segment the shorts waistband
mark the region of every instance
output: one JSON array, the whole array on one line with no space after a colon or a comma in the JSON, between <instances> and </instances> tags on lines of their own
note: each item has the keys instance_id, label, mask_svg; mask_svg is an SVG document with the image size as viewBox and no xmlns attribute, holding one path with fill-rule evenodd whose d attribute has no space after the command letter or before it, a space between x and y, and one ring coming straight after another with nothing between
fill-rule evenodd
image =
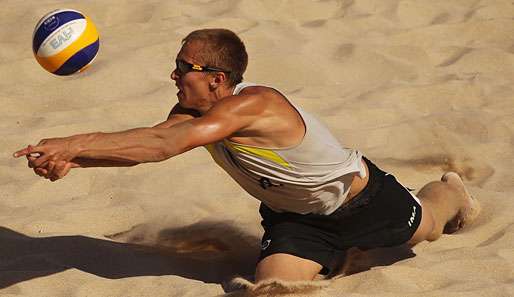
<instances>
[{"instance_id":1,"label":"shorts waistband","mask_svg":"<svg viewBox=\"0 0 514 297\"><path fill-rule=\"evenodd\" d=\"M369 204L374 196L379 192L382 187L384 178L386 174L385 172L381 170L373 163L370 160L363 156L363 159L368 166L369 176L368 182L362 191L354 197L347 203L343 203L343 204L336 212L340 210L345 210L345 211L353 209Z\"/></svg>"}]
</instances>

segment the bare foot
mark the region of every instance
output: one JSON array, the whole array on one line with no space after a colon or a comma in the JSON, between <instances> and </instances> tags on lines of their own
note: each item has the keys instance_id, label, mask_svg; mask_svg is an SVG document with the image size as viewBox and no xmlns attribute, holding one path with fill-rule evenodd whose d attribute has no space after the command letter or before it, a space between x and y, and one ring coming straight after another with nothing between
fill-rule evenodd
<instances>
[{"instance_id":1,"label":"bare foot","mask_svg":"<svg viewBox=\"0 0 514 297\"><path fill-rule=\"evenodd\" d=\"M481 209L479 202L470 195L465 186L461 178L457 173L453 172L447 172L441 177L441 181L445 182L454 187L455 187L460 194L460 198L462 199L462 205L455 217L446 224L444 229L444 233L449 234L453 233L459 230L465 226L473 222L478 215Z\"/></svg>"}]
</instances>

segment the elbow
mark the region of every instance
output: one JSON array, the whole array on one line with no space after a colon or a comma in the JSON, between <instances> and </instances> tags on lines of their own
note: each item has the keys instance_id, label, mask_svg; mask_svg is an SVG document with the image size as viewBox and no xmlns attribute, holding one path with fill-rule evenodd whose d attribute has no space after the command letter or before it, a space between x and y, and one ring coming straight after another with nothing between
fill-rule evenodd
<instances>
[{"instance_id":1,"label":"elbow","mask_svg":"<svg viewBox=\"0 0 514 297\"><path fill-rule=\"evenodd\" d=\"M194 147L183 144L184 145L175 143L173 144L168 143L163 145L160 149L156 150L155 154L155 158L157 162L166 160L173 157L181 154L190 150L194 148Z\"/></svg>"},{"instance_id":2,"label":"elbow","mask_svg":"<svg viewBox=\"0 0 514 297\"><path fill-rule=\"evenodd\" d=\"M189 137L185 135L182 131L173 131L173 133L168 129L154 129L150 130L154 133L154 138L156 141L152 146L150 154L150 159L145 162L156 162L163 161L187 151L192 149Z\"/></svg>"},{"instance_id":3,"label":"elbow","mask_svg":"<svg viewBox=\"0 0 514 297\"><path fill-rule=\"evenodd\" d=\"M166 160L174 156L169 150L165 149L160 149L156 151L154 155L153 162L158 162Z\"/></svg>"},{"instance_id":4,"label":"elbow","mask_svg":"<svg viewBox=\"0 0 514 297\"><path fill-rule=\"evenodd\" d=\"M150 162L157 162L164 161L181 153L179 149L178 151L175 147L164 144L158 148L154 150L155 151L151 154L152 156Z\"/></svg>"}]
</instances>

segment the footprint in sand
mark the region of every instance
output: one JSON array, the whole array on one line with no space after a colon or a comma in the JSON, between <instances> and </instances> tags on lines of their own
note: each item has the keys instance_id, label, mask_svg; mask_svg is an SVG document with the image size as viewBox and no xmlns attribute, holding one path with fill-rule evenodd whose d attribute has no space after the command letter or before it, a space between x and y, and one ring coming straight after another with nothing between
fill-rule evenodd
<instances>
[{"instance_id":1,"label":"footprint in sand","mask_svg":"<svg viewBox=\"0 0 514 297\"><path fill-rule=\"evenodd\" d=\"M460 48L457 48L451 55L438 65L436 66L441 67L446 67L451 65L457 62L461 59L466 55L472 52L474 50L471 48L464 47Z\"/></svg>"},{"instance_id":2,"label":"footprint in sand","mask_svg":"<svg viewBox=\"0 0 514 297\"><path fill-rule=\"evenodd\" d=\"M409 160L389 158L383 160L392 165L411 169L412 168L423 171L440 170L443 172L454 172L474 185L483 186L495 172L494 168L488 164L478 159L467 158L467 157L458 159L450 155L439 154L437 155L432 155L424 157L412 158L408 159Z\"/></svg>"}]
</instances>

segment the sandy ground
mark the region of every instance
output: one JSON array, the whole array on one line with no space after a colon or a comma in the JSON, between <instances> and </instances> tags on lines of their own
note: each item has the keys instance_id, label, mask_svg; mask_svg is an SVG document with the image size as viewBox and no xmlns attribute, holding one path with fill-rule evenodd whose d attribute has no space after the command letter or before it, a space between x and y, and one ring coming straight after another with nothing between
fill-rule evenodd
<instances>
[{"instance_id":1,"label":"sandy ground","mask_svg":"<svg viewBox=\"0 0 514 297\"><path fill-rule=\"evenodd\" d=\"M281 289L296 296L514 296L514 94L514 3L509 0L429 0L283 1L225 0L206 1L1 1L0 7L0 296L112 296L212 296L230 293L225 283L235 275L252 276L261 233L256 201L237 187L212 161L203 148L165 162L128 168L76 169L60 182L51 183L34 175L24 161L11 158L13 151L43 138L97 131L115 131L156 124L164 119L176 101L176 90L169 77L181 38L194 29L220 26L236 31L246 43L251 62L244 80L273 85L327 124L345 146L357 147L383 168L396 174L405 185L416 189L450 169L461 174L473 195L480 201L484 209L475 224L453 235L446 235L436 242L420 244L413 249L397 248L355 254L349 257L344 276L325 283L296 284L296 289ZM36 63L31 50L32 30L41 16L56 8L76 8L92 18L101 34L100 54L88 71L68 78L48 74Z\"/></svg>"}]
</instances>

